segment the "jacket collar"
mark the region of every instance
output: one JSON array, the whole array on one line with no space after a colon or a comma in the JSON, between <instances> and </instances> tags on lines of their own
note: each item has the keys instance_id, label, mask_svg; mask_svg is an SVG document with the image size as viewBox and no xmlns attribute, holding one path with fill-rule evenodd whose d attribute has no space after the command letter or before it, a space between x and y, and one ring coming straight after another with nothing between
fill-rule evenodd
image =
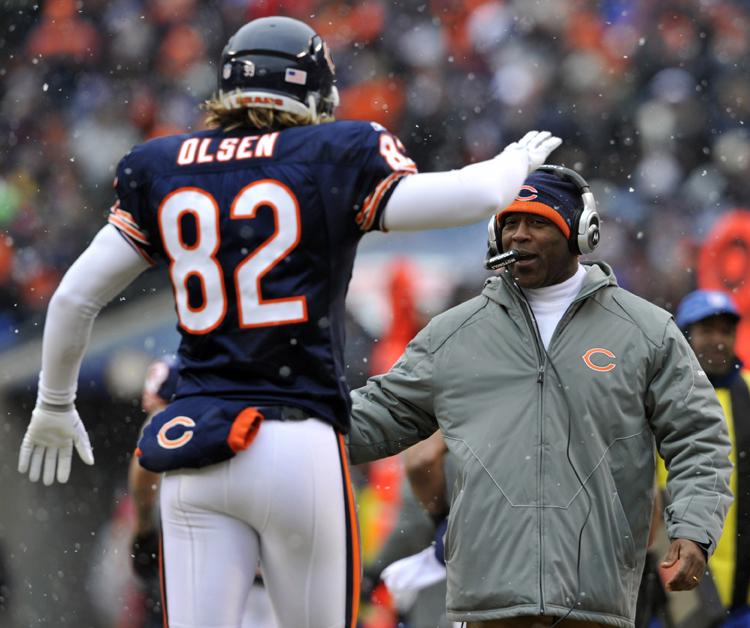
<instances>
[{"instance_id":1,"label":"jacket collar","mask_svg":"<svg viewBox=\"0 0 750 628\"><path fill-rule=\"evenodd\" d=\"M575 301L585 299L602 288L610 286L616 287L618 284L612 268L604 262L598 261L594 262L582 262L588 272ZM504 270L496 276L486 280L482 294L491 300L505 307L511 307L520 294L520 289L513 281L508 271Z\"/></svg>"}]
</instances>

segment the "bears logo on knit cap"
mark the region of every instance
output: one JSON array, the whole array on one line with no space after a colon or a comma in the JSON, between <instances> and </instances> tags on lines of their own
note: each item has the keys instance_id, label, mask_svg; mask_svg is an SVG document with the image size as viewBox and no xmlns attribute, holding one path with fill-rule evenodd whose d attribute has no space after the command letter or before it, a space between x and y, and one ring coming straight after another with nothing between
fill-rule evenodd
<instances>
[{"instance_id":1,"label":"bears logo on knit cap","mask_svg":"<svg viewBox=\"0 0 750 628\"><path fill-rule=\"evenodd\" d=\"M525 181L516 199L509 205L498 213L497 218L502 224L503 217L511 213L529 213L543 216L553 222L562 232L569 239L574 228L576 215L583 207L581 192L575 184L570 181L564 180L549 172L534 171Z\"/></svg>"}]
</instances>

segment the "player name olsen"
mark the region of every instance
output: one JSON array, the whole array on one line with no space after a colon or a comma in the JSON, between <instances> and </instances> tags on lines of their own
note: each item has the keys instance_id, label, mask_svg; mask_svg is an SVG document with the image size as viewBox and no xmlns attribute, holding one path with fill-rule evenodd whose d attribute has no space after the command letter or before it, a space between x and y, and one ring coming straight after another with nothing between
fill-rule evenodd
<instances>
[{"instance_id":1,"label":"player name olsen","mask_svg":"<svg viewBox=\"0 0 750 628\"><path fill-rule=\"evenodd\" d=\"M238 160L263 157L273 157L279 132L260 135L252 135L241 137L224 137L212 151L210 146L217 138L199 138L195 137L184 140L181 145L177 157L177 164L181 166Z\"/></svg>"}]
</instances>

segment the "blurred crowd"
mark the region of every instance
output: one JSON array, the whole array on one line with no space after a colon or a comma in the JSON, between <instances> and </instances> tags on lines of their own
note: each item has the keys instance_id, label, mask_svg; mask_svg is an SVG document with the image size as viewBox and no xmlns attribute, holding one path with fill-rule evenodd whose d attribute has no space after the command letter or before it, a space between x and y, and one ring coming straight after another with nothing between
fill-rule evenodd
<instances>
[{"instance_id":1,"label":"blurred crowd","mask_svg":"<svg viewBox=\"0 0 750 628\"><path fill-rule=\"evenodd\" d=\"M748 203L750 142L744 123L750 109L750 84L744 71L750 63L750 5L742 0L349 0L45 0L38 4L9 0L1 3L0 77L0 349L23 337L25 327L37 324L62 273L103 223L113 197L111 186L115 164L132 145L152 137L202 127L199 104L215 90L217 58L228 36L249 18L281 13L310 22L331 45L343 101L337 117L375 119L398 134L422 171L456 167L468 160L486 159L531 128L547 129L565 139L553 160L577 168L593 184L605 222L605 240L597 255L612 262L622 285L670 309L693 286L697 246L722 213Z\"/></svg>"}]
</instances>

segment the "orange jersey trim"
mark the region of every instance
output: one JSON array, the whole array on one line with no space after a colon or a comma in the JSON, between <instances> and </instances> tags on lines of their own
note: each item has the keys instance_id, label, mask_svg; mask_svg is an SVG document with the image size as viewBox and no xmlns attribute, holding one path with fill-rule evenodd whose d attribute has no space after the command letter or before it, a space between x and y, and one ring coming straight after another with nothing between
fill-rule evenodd
<instances>
[{"instance_id":1,"label":"orange jersey trim","mask_svg":"<svg viewBox=\"0 0 750 628\"><path fill-rule=\"evenodd\" d=\"M109 217L109 222L119 228L128 233L132 238L145 245L150 245L149 241L146 235L132 219L132 215L127 212L113 207L111 210Z\"/></svg>"},{"instance_id":2,"label":"orange jersey trim","mask_svg":"<svg viewBox=\"0 0 750 628\"><path fill-rule=\"evenodd\" d=\"M120 209L115 205L111 210L107 221L114 226L126 239L141 256L151 265L155 265L155 262L142 246L149 246L150 242L144 232L138 228L132 220L132 215Z\"/></svg>"},{"instance_id":3,"label":"orange jersey trim","mask_svg":"<svg viewBox=\"0 0 750 628\"><path fill-rule=\"evenodd\" d=\"M236 453L245 449L253 442L257 435L264 418L263 414L253 407L249 407L244 410L235 418L227 438L227 442L232 451Z\"/></svg>"},{"instance_id":4,"label":"orange jersey trim","mask_svg":"<svg viewBox=\"0 0 750 628\"><path fill-rule=\"evenodd\" d=\"M366 198L362 208L355 218L356 222L362 231L368 231L371 227L382 199L385 194L397 180L407 175L403 172L396 172L383 179L376 187L374 191Z\"/></svg>"},{"instance_id":5,"label":"orange jersey trim","mask_svg":"<svg viewBox=\"0 0 750 628\"><path fill-rule=\"evenodd\" d=\"M133 239L131 235L112 220L110 215L108 222L114 226L123 237L128 244L150 265L154 266L156 263L152 257L141 247L140 243Z\"/></svg>"}]
</instances>

